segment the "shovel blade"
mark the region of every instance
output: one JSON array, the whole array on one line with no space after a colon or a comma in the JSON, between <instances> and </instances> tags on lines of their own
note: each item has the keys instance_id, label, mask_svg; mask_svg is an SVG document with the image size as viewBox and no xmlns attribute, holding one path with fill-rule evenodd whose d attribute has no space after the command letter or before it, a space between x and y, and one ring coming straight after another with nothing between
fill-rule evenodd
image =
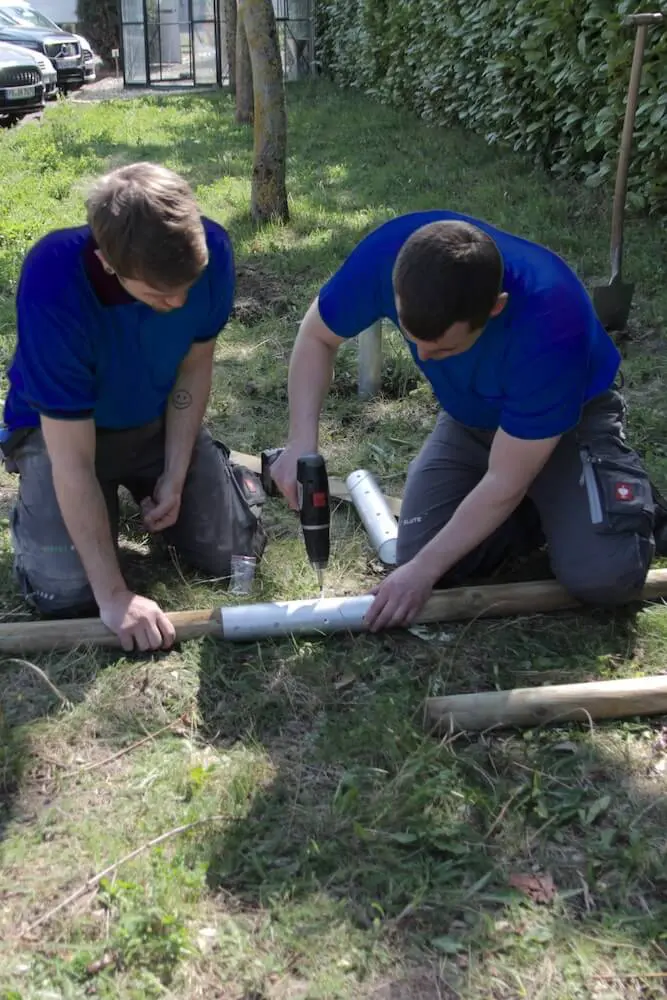
<instances>
[{"instance_id":1,"label":"shovel blade","mask_svg":"<svg viewBox=\"0 0 667 1000\"><path fill-rule=\"evenodd\" d=\"M608 285L594 287L593 292L593 304L601 322L607 331L620 331L626 328L629 316L635 285L631 283L622 282L618 280Z\"/></svg>"}]
</instances>

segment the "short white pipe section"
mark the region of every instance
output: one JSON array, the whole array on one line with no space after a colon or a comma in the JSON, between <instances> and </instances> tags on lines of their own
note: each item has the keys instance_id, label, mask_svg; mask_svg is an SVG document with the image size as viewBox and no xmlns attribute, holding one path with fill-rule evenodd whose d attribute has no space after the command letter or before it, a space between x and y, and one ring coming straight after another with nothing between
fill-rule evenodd
<instances>
[{"instance_id":1,"label":"short white pipe section","mask_svg":"<svg viewBox=\"0 0 667 1000\"><path fill-rule=\"evenodd\" d=\"M352 472L345 481L353 504L368 534L372 545L379 559L386 565L396 565L397 559L396 549L398 530L397 523L378 484L370 472L362 469Z\"/></svg>"},{"instance_id":2,"label":"short white pipe section","mask_svg":"<svg viewBox=\"0 0 667 1000\"><path fill-rule=\"evenodd\" d=\"M369 399L378 395L381 386L382 370L382 321L379 320L359 335L357 339L358 345L358 396L363 399Z\"/></svg>"},{"instance_id":3,"label":"short white pipe section","mask_svg":"<svg viewBox=\"0 0 667 1000\"><path fill-rule=\"evenodd\" d=\"M364 618L374 600L372 595L253 604L221 608L221 620L224 640L244 641L292 635L325 634L341 631L360 632L366 629Z\"/></svg>"}]
</instances>

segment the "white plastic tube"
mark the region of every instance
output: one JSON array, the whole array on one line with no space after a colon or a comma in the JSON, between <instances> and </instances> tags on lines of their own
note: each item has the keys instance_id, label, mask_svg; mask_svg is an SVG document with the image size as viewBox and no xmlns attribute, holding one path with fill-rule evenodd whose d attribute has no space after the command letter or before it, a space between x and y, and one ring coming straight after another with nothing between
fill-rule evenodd
<instances>
[{"instance_id":1,"label":"white plastic tube","mask_svg":"<svg viewBox=\"0 0 667 1000\"><path fill-rule=\"evenodd\" d=\"M362 469L352 472L345 481L353 504L369 536L370 541L379 559L386 565L396 565L397 560L396 549L398 525L378 484L370 472Z\"/></svg>"},{"instance_id":2,"label":"white plastic tube","mask_svg":"<svg viewBox=\"0 0 667 1000\"><path fill-rule=\"evenodd\" d=\"M358 347L358 394L361 399L369 399L376 396L380 390L382 371L382 321L380 320L361 333L357 339Z\"/></svg>"},{"instance_id":3,"label":"white plastic tube","mask_svg":"<svg viewBox=\"0 0 667 1000\"><path fill-rule=\"evenodd\" d=\"M364 617L375 598L371 595L254 604L221 608L221 620L224 640L243 641L292 635L325 634L341 631L359 632L365 630Z\"/></svg>"}]
</instances>

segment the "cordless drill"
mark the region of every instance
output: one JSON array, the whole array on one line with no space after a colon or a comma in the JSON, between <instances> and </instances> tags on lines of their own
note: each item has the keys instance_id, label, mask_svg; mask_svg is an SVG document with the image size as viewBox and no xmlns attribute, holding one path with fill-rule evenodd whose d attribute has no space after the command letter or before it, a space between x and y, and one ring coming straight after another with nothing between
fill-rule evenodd
<instances>
[{"instance_id":1,"label":"cordless drill","mask_svg":"<svg viewBox=\"0 0 667 1000\"><path fill-rule=\"evenodd\" d=\"M317 453L300 456L297 463L297 483L299 512L304 541L308 558L317 575L320 592L323 588L323 573L328 564L330 548L330 505L328 475L323 457ZM268 496L278 496L279 492L272 478L270 468L284 449L280 448L262 450L261 457L261 476L264 489Z\"/></svg>"}]
</instances>

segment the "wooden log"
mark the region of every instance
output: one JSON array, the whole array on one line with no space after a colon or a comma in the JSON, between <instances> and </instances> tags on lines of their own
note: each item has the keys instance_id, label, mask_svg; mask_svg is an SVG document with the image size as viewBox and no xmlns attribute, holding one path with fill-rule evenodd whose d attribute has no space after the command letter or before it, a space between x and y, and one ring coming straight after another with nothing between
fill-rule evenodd
<instances>
[{"instance_id":1,"label":"wooden log","mask_svg":"<svg viewBox=\"0 0 667 1000\"><path fill-rule=\"evenodd\" d=\"M243 453L232 451L231 456L232 461L236 463L244 466L257 474L261 474L261 461L259 457ZM336 477L329 477L329 485L330 495L338 499L348 502L352 502L349 490L348 490L344 481ZM386 496L385 499L392 513L397 517L400 515L401 505L401 499L393 497Z\"/></svg>"},{"instance_id":2,"label":"wooden log","mask_svg":"<svg viewBox=\"0 0 667 1000\"><path fill-rule=\"evenodd\" d=\"M91 646L120 649L121 645L117 636L105 626L99 618L71 619L0 623L0 655L11 656L70 649L79 646ZM207 635L222 637L222 630L219 609L172 612L168 616L175 628L178 641L200 638Z\"/></svg>"},{"instance_id":3,"label":"wooden log","mask_svg":"<svg viewBox=\"0 0 667 1000\"><path fill-rule=\"evenodd\" d=\"M579 607L579 603L555 581L532 581L528 582L451 589L434 593L417 618L416 624L542 613ZM119 640L98 618L9 623L0 624L0 655L11 656L71 648L80 645L91 645L109 648L120 648ZM223 639L221 608L170 613L168 616L175 627L178 642L209 635ZM650 601L667 596L667 570L653 570L649 574L640 599ZM313 633L317 635L317 623L314 619ZM357 598L352 597L344 600L355 602ZM357 630L364 631L366 626L360 625ZM346 625L341 631L351 631Z\"/></svg>"},{"instance_id":4,"label":"wooden log","mask_svg":"<svg viewBox=\"0 0 667 1000\"><path fill-rule=\"evenodd\" d=\"M548 686L457 695L426 699L426 721L434 728L442 732L475 732L518 727L532 727L545 724L667 714L667 675Z\"/></svg>"}]
</instances>

